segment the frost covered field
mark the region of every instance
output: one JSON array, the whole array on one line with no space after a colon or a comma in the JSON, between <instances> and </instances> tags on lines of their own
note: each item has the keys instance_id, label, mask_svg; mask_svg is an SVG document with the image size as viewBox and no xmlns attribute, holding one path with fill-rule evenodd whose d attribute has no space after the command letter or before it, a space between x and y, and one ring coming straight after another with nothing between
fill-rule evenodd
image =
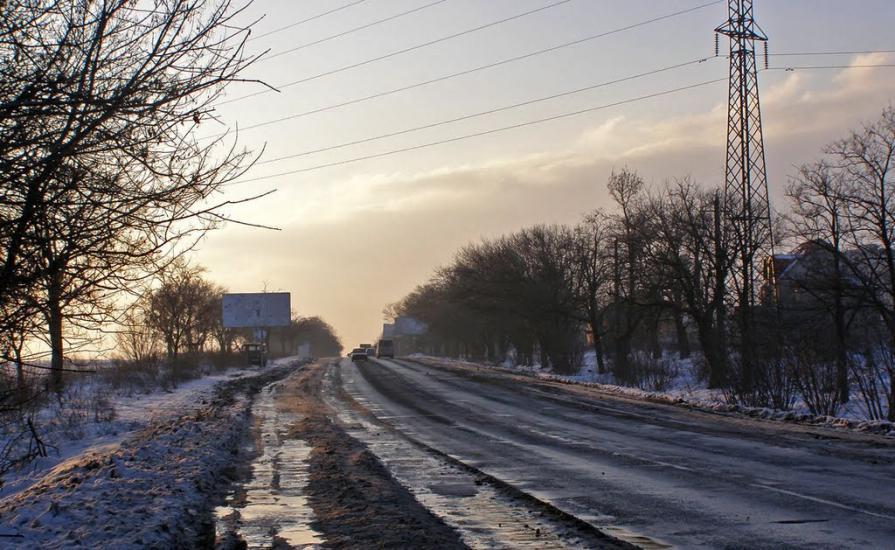
<instances>
[{"instance_id":1,"label":"frost covered field","mask_svg":"<svg viewBox=\"0 0 895 550\"><path fill-rule=\"evenodd\" d=\"M115 447L141 429L151 424L169 420L208 400L215 386L222 381L247 375L248 371L232 370L225 373L208 376L184 383L173 390L159 390L146 394L111 393L109 389L92 385L66 389L66 410L60 411L58 405L50 405L38 413L40 434L48 447L48 456L38 458L24 467L10 472L3 476L0 491L0 499L25 489L61 464L84 453ZM75 400L83 403L84 412L97 409L92 396L105 391L110 392L101 408L103 414L99 417L87 414L77 414Z\"/></svg>"},{"instance_id":2,"label":"frost covered field","mask_svg":"<svg viewBox=\"0 0 895 550\"><path fill-rule=\"evenodd\" d=\"M201 541L214 536L209 497L226 481L250 405L250 396L264 384L293 370L298 362L286 358L261 371L236 370L186 383L171 392L160 392L138 397L118 397L110 400L116 412L114 420L88 421L76 437L67 438L61 433L47 434L57 447L50 455L6 477L0 504L0 544L27 547L63 548L97 546L121 548L154 546L171 547L175 541Z\"/></svg>"}]
</instances>

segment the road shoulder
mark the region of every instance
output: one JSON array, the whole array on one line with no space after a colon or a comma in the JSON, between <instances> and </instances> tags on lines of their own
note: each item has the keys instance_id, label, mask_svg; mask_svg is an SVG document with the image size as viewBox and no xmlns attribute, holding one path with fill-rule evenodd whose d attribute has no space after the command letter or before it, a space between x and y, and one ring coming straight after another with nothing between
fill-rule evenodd
<instances>
[{"instance_id":1,"label":"road shoulder","mask_svg":"<svg viewBox=\"0 0 895 550\"><path fill-rule=\"evenodd\" d=\"M349 435L334 421L333 413L322 400L322 380L327 364L317 363L284 381L279 404L302 418L288 432L288 436L302 439L311 447L307 496L316 518L313 527L324 536L328 548L351 548L368 547L436 549L466 548L457 533L418 502L408 490L400 484L364 444Z\"/></svg>"},{"instance_id":2,"label":"road shoulder","mask_svg":"<svg viewBox=\"0 0 895 550\"><path fill-rule=\"evenodd\" d=\"M442 369L469 378L474 378L486 383L508 381L586 400L596 400L647 406L659 412L664 411L671 417L679 417L702 421L710 419L721 427L726 426L739 430L744 430L770 442L776 438L789 436L814 440L833 440L865 445L869 447L895 449L895 437L889 435L801 420L795 416L783 418L764 418L747 412L715 410L680 400L660 397L654 395L636 396L609 391L597 384L584 384L567 381L540 378L527 373L515 372L482 364L444 360L432 357L411 357L399 359L430 368Z\"/></svg>"}]
</instances>

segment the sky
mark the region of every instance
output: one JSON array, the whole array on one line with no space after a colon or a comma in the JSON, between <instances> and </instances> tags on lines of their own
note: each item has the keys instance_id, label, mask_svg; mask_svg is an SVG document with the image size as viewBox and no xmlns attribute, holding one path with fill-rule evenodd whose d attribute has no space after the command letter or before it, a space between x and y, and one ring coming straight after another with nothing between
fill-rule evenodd
<instances>
[{"instance_id":1,"label":"sky","mask_svg":"<svg viewBox=\"0 0 895 550\"><path fill-rule=\"evenodd\" d=\"M319 315L333 325L347 349L377 339L385 308L424 282L464 244L541 223L576 223L589 210L611 207L604 185L612 169L634 168L651 185L687 175L706 186L719 186L723 180L727 92L726 78L727 59L714 57L714 28L727 19L726 2L683 0L257 0L238 17L247 24L255 20L247 54L267 53L243 75L278 88L275 93L256 83L232 84L211 120L199 126L204 137L230 131L226 138L260 154L258 164L224 192L229 200L275 190L271 195L230 210L233 218L280 228L275 231L230 224L206 236L193 260L207 268L209 278L234 292L289 291L296 315ZM895 19L895 3L890 0L755 0L755 19L769 37L770 68L758 74L772 207L785 211L784 187L799 165L818 158L824 145L875 119L895 96L895 68L860 66L895 64L895 53L789 55L796 53L895 50L890 25ZM582 114L501 131L494 130L578 111ZM432 80L439 81L363 101L355 100ZM606 35L532 56L528 54L601 34ZM442 77L494 64L451 79ZM786 68L842 66L847 68Z\"/></svg>"}]
</instances>

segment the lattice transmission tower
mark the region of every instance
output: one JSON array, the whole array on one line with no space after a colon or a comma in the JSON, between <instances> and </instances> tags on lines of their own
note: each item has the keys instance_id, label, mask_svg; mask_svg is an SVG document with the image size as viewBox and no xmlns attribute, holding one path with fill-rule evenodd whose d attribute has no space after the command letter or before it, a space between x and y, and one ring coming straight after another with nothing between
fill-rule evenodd
<instances>
[{"instance_id":1,"label":"lattice transmission tower","mask_svg":"<svg viewBox=\"0 0 895 550\"><path fill-rule=\"evenodd\" d=\"M715 30L715 49L718 56L718 34L729 36L729 94L724 211L731 233L731 245L736 255L736 262L732 275L736 306L744 316L748 316L760 299L765 299L762 281L773 281L773 261L768 261L773 255L773 235L771 227L769 197L759 98L755 43L764 43L764 61L767 66L767 37L754 20L752 0L728 0L730 18Z\"/></svg>"}]
</instances>

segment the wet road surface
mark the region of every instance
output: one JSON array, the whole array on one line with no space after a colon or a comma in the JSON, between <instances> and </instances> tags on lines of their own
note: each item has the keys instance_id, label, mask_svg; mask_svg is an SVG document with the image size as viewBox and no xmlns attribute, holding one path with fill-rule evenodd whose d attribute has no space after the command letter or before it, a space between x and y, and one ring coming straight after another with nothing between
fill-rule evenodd
<instances>
[{"instance_id":1,"label":"wet road surface","mask_svg":"<svg viewBox=\"0 0 895 550\"><path fill-rule=\"evenodd\" d=\"M438 368L404 360L380 360L356 364L344 359L338 367L346 393L384 422L415 439L624 540L646 547L765 548L891 548L895 537L895 442L861 434L728 417L608 395L591 389L534 380L495 371L462 367Z\"/></svg>"}]
</instances>

